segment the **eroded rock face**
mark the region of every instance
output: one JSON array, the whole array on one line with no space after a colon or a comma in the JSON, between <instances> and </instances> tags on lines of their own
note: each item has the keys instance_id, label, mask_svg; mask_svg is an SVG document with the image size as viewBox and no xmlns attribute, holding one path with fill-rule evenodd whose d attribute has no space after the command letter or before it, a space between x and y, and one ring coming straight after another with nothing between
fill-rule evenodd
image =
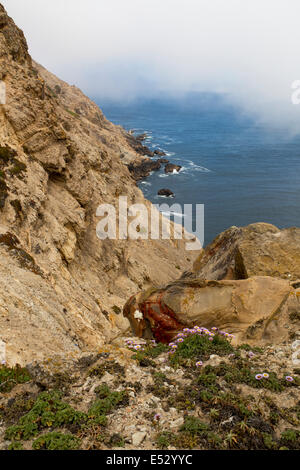
<instances>
[{"instance_id":1,"label":"eroded rock face","mask_svg":"<svg viewBox=\"0 0 300 470\"><path fill-rule=\"evenodd\" d=\"M15 25L13 21L6 13L4 8L0 3L0 32L3 36L4 40L0 37L0 56L9 56L15 61L21 64L27 63L31 64L31 59L28 53L28 48L26 40L22 31ZM0 80L2 78L0 72Z\"/></svg>"},{"instance_id":2,"label":"eroded rock face","mask_svg":"<svg viewBox=\"0 0 300 470\"><path fill-rule=\"evenodd\" d=\"M130 321L133 330L137 336L148 338L152 332L156 339L163 342L168 342L181 330L185 327L202 326L209 328L216 327L234 334L236 342L255 342L256 344L280 341L287 335L285 325L288 321L288 314L295 309L300 309L299 297L288 281L264 276L243 280L206 281L198 278L179 280L162 289L143 292L131 298L127 303L124 309L124 314Z\"/></svg>"},{"instance_id":3,"label":"eroded rock face","mask_svg":"<svg viewBox=\"0 0 300 470\"><path fill-rule=\"evenodd\" d=\"M100 204L115 204L121 194L128 197L128 205L142 203L151 209L151 203L145 200L128 170L128 165L150 160L144 156L146 148L123 129L110 123L96 104L89 100L77 87L68 85L31 60L24 36L0 4L0 80L6 81L6 105L0 105L0 237L0 340L6 342L7 361L21 363L61 352L76 352L94 350L127 330L129 325L126 319L115 313L132 294L151 285L158 285L176 279L178 256L183 270L189 268L191 256L186 254L184 241L168 240L98 240L95 229L99 221L95 211Z\"/></svg>"},{"instance_id":4,"label":"eroded rock face","mask_svg":"<svg viewBox=\"0 0 300 470\"><path fill-rule=\"evenodd\" d=\"M232 227L221 234L200 254L194 265L193 270L200 278L213 280L228 279L245 279L255 276L268 276L277 277L289 280L295 280L300 279L300 228L291 228L280 230L276 227L272 225L263 223L257 223L242 228Z\"/></svg>"}]
</instances>

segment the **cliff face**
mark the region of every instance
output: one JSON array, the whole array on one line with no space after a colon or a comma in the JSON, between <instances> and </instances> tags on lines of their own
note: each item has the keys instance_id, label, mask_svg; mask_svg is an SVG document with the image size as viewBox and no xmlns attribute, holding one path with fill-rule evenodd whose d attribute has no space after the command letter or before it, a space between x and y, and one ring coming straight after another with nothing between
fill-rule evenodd
<instances>
[{"instance_id":1,"label":"cliff face","mask_svg":"<svg viewBox=\"0 0 300 470\"><path fill-rule=\"evenodd\" d=\"M128 298L138 290L165 283L178 277L178 259L183 270L191 267L191 253L186 252L183 241L137 241L99 240L96 235L97 218L96 209L100 203L114 203L119 195L128 196L128 203L144 203L150 206L133 180L126 165L143 159L132 143L132 137L122 129L106 120L99 108L78 89L61 81L31 59L24 36L0 5L0 78L6 85L6 104L0 106L0 338L6 345L7 361L23 363L58 352L69 353L96 349L106 342L112 340L127 329L129 324L118 312Z\"/></svg>"}]
</instances>

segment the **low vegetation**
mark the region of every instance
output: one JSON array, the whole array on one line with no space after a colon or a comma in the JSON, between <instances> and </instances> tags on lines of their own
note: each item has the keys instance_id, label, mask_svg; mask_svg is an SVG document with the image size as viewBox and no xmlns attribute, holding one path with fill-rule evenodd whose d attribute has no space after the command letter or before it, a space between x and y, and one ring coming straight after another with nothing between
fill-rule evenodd
<instances>
[{"instance_id":1,"label":"low vegetation","mask_svg":"<svg viewBox=\"0 0 300 470\"><path fill-rule=\"evenodd\" d=\"M297 396L300 380L297 374L289 375L287 370L280 373L260 369L268 367L264 359L265 350L245 345L235 347L231 344L232 336L224 332L196 328L183 330L169 345L158 344L154 341L126 341L137 371L136 381L127 381L127 369L107 353L84 357L74 365L78 375L54 373L50 380L37 380L21 367L10 368L5 365L0 366L0 384L2 396L8 395L17 387L33 384L38 389L27 389L0 403L1 420L4 424L7 449L15 451L26 449L42 450L111 449L126 448L130 440L122 434L123 428L118 427L129 413L129 424L136 419L148 429L147 438L159 449L200 449L223 450L229 449L250 450L291 450L300 448L300 402L291 398ZM95 384L84 407L80 406L86 392L78 382L83 375L88 382ZM170 417L175 414L179 420L175 428L166 418L162 419L161 413ZM290 407L281 407L281 394L292 399ZM135 417L130 415L136 404L141 408ZM146 383L139 379L139 369L142 377L147 377ZM210 357L218 359L216 363L210 363ZM106 383L106 374L111 383ZM143 409L146 400L149 406Z\"/></svg>"}]
</instances>

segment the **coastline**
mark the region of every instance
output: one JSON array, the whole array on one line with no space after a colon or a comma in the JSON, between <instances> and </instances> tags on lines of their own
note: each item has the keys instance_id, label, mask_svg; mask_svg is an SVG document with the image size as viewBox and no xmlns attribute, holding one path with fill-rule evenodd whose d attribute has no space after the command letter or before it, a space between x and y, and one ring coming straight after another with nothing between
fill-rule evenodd
<instances>
[{"instance_id":1,"label":"coastline","mask_svg":"<svg viewBox=\"0 0 300 470\"><path fill-rule=\"evenodd\" d=\"M168 154L156 147L153 151L147 146L142 143L150 136L145 132L142 134L134 135L134 130L128 131L129 137L129 142L136 152L142 156L142 160L137 162L136 160L127 164L129 170L137 185L140 182L145 183L147 179L153 172L161 170L164 167L165 174L175 173L179 173L182 168L182 166L171 163L169 159L165 158ZM168 188L160 188L157 194L159 197L172 198L176 195Z\"/></svg>"}]
</instances>

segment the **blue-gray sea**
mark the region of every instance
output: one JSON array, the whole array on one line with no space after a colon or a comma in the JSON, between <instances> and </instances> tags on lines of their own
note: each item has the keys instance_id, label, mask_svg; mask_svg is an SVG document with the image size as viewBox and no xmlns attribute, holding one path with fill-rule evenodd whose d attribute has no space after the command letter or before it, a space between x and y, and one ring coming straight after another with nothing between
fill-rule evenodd
<instances>
[{"instance_id":1,"label":"blue-gray sea","mask_svg":"<svg viewBox=\"0 0 300 470\"><path fill-rule=\"evenodd\" d=\"M260 221L271 223L279 227L300 226L300 136L292 137L284 130L275 129L259 124L252 118L233 105L223 96L211 94L191 94L179 99L161 97L153 99L138 99L128 102L97 101L108 119L128 130L134 130L136 134L147 133L148 137L144 143L151 149L160 149L166 152L170 161L179 164L184 168L177 174L165 175L163 168L138 184L146 197L154 203L205 204L205 244L209 243L221 232L232 225L241 226ZM175 199L164 199L157 196L158 189L169 188L175 193Z\"/></svg>"}]
</instances>

